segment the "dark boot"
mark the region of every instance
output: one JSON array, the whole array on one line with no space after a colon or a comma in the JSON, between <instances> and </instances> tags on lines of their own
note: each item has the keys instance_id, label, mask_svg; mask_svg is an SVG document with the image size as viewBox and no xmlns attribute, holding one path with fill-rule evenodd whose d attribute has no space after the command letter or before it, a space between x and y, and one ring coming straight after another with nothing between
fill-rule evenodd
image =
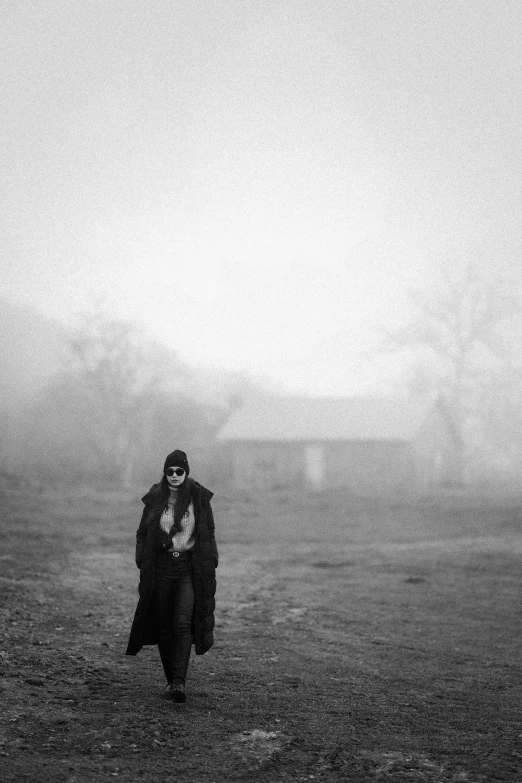
<instances>
[{"instance_id":1,"label":"dark boot","mask_svg":"<svg viewBox=\"0 0 522 783\"><path fill-rule=\"evenodd\" d=\"M173 642L172 637L168 639L160 640L158 644L158 648L163 668L168 685L167 686L166 695L169 695L173 679L172 667L173 659Z\"/></svg>"},{"instance_id":2,"label":"dark boot","mask_svg":"<svg viewBox=\"0 0 522 783\"><path fill-rule=\"evenodd\" d=\"M191 634L177 634L174 639L172 654L172 677L173 687L172 696L175 701L185 701L186 697L184 688L189 662L193 638Z\"/></svg>"},{"instance_id":3,"label":"dark boot","mask_svg":"<svg viewBox=\"0 0 522 783\"><path fill-rule=\"evenodd\" d=\"M181 703L185 702L187 698L184 684L176 684L171 687L170 696L169 696L173 701L177 703Z\"/></svg>"}]
</instances>

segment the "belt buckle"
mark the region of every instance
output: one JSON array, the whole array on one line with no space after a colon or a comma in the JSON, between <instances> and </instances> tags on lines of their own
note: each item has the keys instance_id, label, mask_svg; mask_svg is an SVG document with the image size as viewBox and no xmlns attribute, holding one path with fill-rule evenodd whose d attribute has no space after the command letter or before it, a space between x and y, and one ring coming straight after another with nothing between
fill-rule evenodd
<instances>
[{"instance_id":1,"label":"belt buckle","mask_svg":"<svg viewBox=\"0 0 522 783\"><path fill-rule=\"evenodd\" d=\"M179 557L180 555L181 554L177 551L175 551L171 554L173 554L173 557Z\"/></svg>"}]
</instances>

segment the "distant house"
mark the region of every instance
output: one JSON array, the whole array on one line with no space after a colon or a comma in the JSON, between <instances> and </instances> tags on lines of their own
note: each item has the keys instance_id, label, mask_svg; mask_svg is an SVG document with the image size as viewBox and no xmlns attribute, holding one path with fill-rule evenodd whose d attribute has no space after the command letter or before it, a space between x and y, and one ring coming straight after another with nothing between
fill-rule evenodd
<instances>
[{"instance_id":1,"label":"distant house","mask_svg":"<svg viewBox=\"0 0 522 783\"><path fill-rule=\"evenodd\" d=\"M317 489L342 485L356 493L369 494L392 490L422 490L456 480L456 472L459 464L457 439L449 417L441 404L432 399L384 398L356 398L338 399L322 398L265 398L252 401L234 413L218 434L218 440L229 444L232 456L234 482L236 486L264 489L290 486Z\"/></svg>"}]
</instances>

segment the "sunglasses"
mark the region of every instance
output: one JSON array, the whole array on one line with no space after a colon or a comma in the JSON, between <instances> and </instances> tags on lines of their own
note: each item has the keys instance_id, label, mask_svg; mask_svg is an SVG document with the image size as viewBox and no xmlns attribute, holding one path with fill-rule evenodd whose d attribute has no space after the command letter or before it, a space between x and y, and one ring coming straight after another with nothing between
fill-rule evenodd
<instances>
[{"instance_id":1,"label":"sunglasses","mask_svg":"<svg viewBox=\"0 0 522 783\"><path fill-rule=\"evenodd\" d=\"M178 476L179 477L183 476L185 474L185 470L180 468L175 468L169 467L166 471L166 475L170 477L174 475Z\"/></svg>"}]
</instances>

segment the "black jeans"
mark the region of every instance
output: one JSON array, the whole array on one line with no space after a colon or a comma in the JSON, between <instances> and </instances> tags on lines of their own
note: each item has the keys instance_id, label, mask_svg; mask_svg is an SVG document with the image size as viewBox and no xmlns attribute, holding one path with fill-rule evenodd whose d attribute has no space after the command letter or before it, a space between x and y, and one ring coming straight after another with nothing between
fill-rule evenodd
<instances>
[{"instance_id":1,"label":"black jeans","mask_svg":"<svg viewBox=\"0 0 522 783\"><path fill-rule=\"evenodd\" d=\"M156 559L156 581L154 598L156 614L159 627L159 650L167 681L176 684L185 683L192 643L192 621L194 609L194 590L192 556L191 552L185 552L176 557L168 553L160 553Z\"/></svg>"}]
</instances>

